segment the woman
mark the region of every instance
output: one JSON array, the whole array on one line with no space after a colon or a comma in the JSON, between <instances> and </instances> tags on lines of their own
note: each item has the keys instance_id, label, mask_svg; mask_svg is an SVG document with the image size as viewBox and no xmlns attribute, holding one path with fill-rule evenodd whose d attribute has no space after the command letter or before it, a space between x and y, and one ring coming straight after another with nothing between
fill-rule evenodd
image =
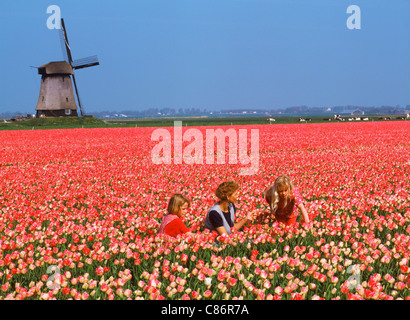
<instances>
[{"instance_id":1,"label":"woman","mask_svg":"<svg viewBox=\"0 0 410 320\"><path fill-rule=\"evenodd\" d=\"M231 234L233 226L237 231L244 226L247 222L252 220L252 214L250 213L244 218L239 221L240 222L234 223L236 208L234 204L237 200L238 196L239 185L233 181L227 181L220 184L216 190L215 195L221 200L214 205L214 206L210 208L207 214L205 221L205 227L210 230L216 230L220 235L225 234Z\"/></svg>"}]
</instances>

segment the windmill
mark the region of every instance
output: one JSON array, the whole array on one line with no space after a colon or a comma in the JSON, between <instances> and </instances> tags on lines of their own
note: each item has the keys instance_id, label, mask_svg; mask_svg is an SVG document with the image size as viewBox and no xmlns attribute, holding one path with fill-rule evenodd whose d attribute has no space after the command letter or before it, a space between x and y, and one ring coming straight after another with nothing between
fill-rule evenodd
<instances>
[{"instance_id":1,"label":"windmill","mask_svg":"<svg viewBox=\"0 0 410 320\"><path fill-rule=\"evenodd\" d=\"M73 83L81 116L85 115L84 107L82 106L75 77L74 70L86 68L99 65L97 55L76 60L73 60L67 34L63 18L61 19L60 38L65 61L60 61L50 62L38 68L38 73L42 75L42 80L40 89L40 93L36 109L38 116L78 116L71 79Z\"/></svg>"}]
</instances>

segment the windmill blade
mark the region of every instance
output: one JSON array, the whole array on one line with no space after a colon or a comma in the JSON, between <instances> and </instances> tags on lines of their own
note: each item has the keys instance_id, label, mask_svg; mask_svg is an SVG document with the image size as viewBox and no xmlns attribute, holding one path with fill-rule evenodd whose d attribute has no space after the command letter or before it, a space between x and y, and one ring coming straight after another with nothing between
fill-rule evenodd
<instances>
[{"instance_id":1,"label":"windmill blade","mask_svg":"<svg viewBox=\"0 0 410 320\"><path fill-rule=\"evenodd\" d=\"M72 64L73 69L80 69L97 65L99 65L98 57L95 55L93 56L92 56L76 60L73 61Z\"/></svg>"},{"instance_id":2,"label":"windmill blade","mask_svg":"<svg viewBox=\"0 0 410 320\"><path fill-rule=\"evenodd\" d=\"M69 44L67 33L64 22L64 20L65 19L61 18L61 22L62 38L63 44L65 48L67 59L66 61L71 65L72 63L72 59L71 50ZM63 49L63 53L64 55L64 51Z\"/></svg>"},{"instance_id":3,"label":"windmill blade","mask_svg":"<svg viewBox=\"0 0 410 320\"><path fill-rule=\"evenodd\" d=\"M97 56L93 56L85 58L80 59L73 61L71 53L71 49L69 44L67 32L63 18L61 18L60 40L63 48L63 54L66 60L70 65L74 69L79 69L99 65L99 62ZM81 116L85 116L85 111L83 108L79 94L75 77L74 72L72 74L72 78L76 94Z\"/></svg>"},{"instance_id":4,"label":"windmill blade","mask_svg":"<svg viewBox=\"0 0 410 320\"><path fill-rule=\"evenodd\" d=\"M67 50L64 36L64 32L62 28L60 28L59 31L60 43L63 55L64 60L69 63L67 52Z\"/></svg>"},{"instance_id":5,"label":"windmill blade","mask_svg":"<svg viewBox=\"0 0 410 320\"><path fill-rule=\"evenodd\" d=\"M76 92L77 99L81 114L81 116L84 116L85 113L82 106L78 90L75 77L73 72L72 77L73 81L75 90Z\"/></svg>"}]
</instances>

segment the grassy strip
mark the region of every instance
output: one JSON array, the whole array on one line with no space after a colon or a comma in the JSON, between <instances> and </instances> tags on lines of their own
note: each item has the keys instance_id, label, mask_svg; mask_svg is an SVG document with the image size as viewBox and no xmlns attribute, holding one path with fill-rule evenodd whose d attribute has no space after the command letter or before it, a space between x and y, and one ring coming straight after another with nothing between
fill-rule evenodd
<instances>
[{"instance_id":1,"label":"grassy strip","mask_svg":"<svg viewBox=\"0 0 410 320\"><path fill-rule=\"evenodd\" d=\"M308 117L312 120L305 122L299 121L300 117L294 116L285 116L275 117L275 121L269 122L268 117L246 117L238 116L236 117L212 117L208 118L194 117L139 118L137 119L110 119L104 120L92 117L71 117L49 118L35 118L16 122L6 123L0 123L0 130L19 130L42 129L57 129L80 128L104 128L127 127L170 127L174 126L174 121L182 121L182 126L214 126L237 125L250 125L273 124L292 124L321 123L338 122L334 120L327 120L326 116L316 116ZM365 122L378 121L386 121L375 115L376 116L368 116ZM397 117L391 117L391 121L398 121ZM347 116L345 122L349 122ZM350 122L356 122L355 119Z\"/></svg>"}]
</instances>

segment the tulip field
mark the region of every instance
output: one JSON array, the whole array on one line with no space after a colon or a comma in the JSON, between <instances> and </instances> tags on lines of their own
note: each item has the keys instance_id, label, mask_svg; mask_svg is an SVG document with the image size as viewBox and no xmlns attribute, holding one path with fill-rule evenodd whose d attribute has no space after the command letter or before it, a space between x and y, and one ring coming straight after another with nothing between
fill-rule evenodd
<instances>
[{"instance_id":1,"label":"tulip field","mask_svg":"<svg viewBox=\"0 0 410 320\"><path fill-rule=\"evenodd\" d=\"M98 300L142 299L147 300L347 300L369 299L382 300L410 299L410 121L387 122L250 125L217 127L223 129L234 129L259 130L259 168L255 175L239 175L242 163L208 164L155 164L150 154L157 142L150 139L155 127L0 131L0 300L65 300L69 299ZM236 219L242 218L250 211L261 215L269 209L260 194L281 174L288 174L301 194L311 222L290 227L270 220L254 220L225 238L203 228L203 222L208 209L217 201L214 191L221 182L234 179L240 186ZM156 234L172 193L184 193L192 202L184 221L195 235L175 238ZM197 126L203 133L209 127Z\"/></svg>"}]
</instances>

